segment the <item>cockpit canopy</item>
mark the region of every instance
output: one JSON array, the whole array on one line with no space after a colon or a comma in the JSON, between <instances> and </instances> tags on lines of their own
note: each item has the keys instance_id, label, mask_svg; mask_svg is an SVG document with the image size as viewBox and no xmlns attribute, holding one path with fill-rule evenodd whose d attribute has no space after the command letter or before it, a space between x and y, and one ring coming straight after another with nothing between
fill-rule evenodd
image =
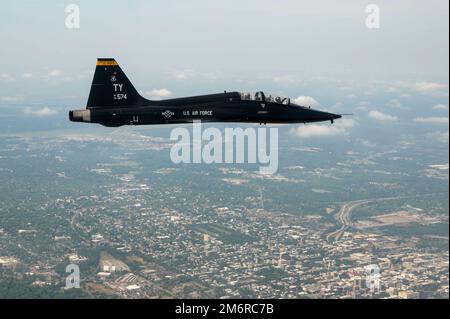
<instances>
[{"instance_id":1,"label":"cockpit canopy","mask_svg":"<svg viewBox=\"0 0 450 319\"><path fill-rule=\"evenodd\" d=\"M241 100L251 100L255 101L268 102L281 104L286 105L290 105L290 98L270 94L266 95L263 91L259 91L255 93L243 92L239 92L239 94L241 98Z\"/></svg>"}]
</instances>

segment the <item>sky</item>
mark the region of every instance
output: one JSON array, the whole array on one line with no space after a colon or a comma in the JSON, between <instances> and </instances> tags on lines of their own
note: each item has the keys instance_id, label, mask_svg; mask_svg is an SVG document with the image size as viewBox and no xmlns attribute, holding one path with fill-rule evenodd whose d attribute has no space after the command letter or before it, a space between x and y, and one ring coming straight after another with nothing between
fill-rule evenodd
<instances>
[{"instance_id":1,"label":"sky","mask_svg":"<svg viewBox=\"0 0 450 319\"><path fill-rule=\"evenodd\" d=\"M265 0L229 1L194 0L188 1L17 1L3 0L0 13L0 107L3 118L14 115L30 119L66 119L66 110L85 106L97 57L114 57L139 91L148 98L158 99L231 90L250 91L262 90L288 96L322 109L346 113L356 113L354 120L344 121L335 128L300 128L292 130L303 137L340 134L361 121L388 124L407 122L411 124L437 126L448 142L449 23L448 0L418 1L414 0L380 1L347 0L338 2L329 0L309 1L288 0L270 1ZM66 27L66 6L73 3L80 9L80 28ZM366 6L375 3L380 10L380 28L368 28ZM59 127L74 124L59 122Z\"/></svg>"}]
</instances>

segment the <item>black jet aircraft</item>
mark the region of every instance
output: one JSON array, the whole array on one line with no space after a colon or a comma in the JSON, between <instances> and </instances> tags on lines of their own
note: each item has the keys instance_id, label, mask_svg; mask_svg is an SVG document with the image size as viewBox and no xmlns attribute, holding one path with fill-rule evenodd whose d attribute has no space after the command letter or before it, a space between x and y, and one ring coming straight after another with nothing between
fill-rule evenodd
<instances>
[{"instance_id":1,"label":"black jet aircraft","mask_svg":"<svg viewBox=\"0 0 450 319\"><path fill-rule=\"evenodd\" d=\"M69 115L70 121L79 122L97 123L105 126L114 127L125 125L138 125L188 123L195 121L210 122L240 122L265 124L270 123L304 123L324 121L333 121L341 117L341 115L316 110L293 103L290 99L269 95L259 92L255 94L236 92L230 92L154 101L142 97L134 87L114 59L110 58L98 58L86 109L79 110L70 110Z\"/></svg>"}]
</instances>

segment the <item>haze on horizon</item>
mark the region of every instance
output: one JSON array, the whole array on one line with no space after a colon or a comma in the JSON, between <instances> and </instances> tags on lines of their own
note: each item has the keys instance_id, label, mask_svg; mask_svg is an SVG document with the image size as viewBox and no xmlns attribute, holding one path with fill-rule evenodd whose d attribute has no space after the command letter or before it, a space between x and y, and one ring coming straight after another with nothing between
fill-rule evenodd
<instances>
[{"instance_id":1,"label":"haze on horizon","mask_svg":"<svg viewBox=\"0 0 450 319\"><path fill-rule=\"evenodd\" d=\"M156 99L233 90L247 91L262 90L292 97L327 110L344 113L357 113L355 120L395 124L402 120L414 125L438 125L441 133L443 124L447 123L445 133L448 141L448 57L449 53L448 2L436 0L426 2L413 0L389 1L347 1L339 4L328 0L305 2L291 0L273 1L184 1L135 1L111 4L106 1L73 1L80 8L80 29L68 29L65 25L67 1L44 2L22 1L20 6L9 0L3 2L0 14L0 39L3 44L0 53L0 104L5 116L15 115L42 120L59 116L61 126L66 126L66 110L86 104L96 57L115 57L138 90L146 97ZM366 28L366 5L376 3L380 9L380 29Z\"/></svg>"}]
</instances>

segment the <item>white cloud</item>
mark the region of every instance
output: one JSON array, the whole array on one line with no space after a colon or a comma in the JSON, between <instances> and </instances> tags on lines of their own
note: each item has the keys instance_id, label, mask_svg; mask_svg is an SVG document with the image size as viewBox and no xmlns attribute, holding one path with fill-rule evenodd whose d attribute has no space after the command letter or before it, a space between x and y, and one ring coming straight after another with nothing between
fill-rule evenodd
<instances>
[{"instance_id":1,"label":"white cloud","mask_svg":"<svg viewBox=\"0 0 450 319\"><path fill-rule=\"evenodd\" d=\"M181 81L190 79L195 78L195 79L213 81L218 79L218 74L214 72L208 71L204 72L200 72L193 69L185 69L172 73L170 76L175 78L175 80Z\"/></svg>"},{"instance_id":2,"label":"white cloud","mask_svg":"<svg viewBox=\"0 0 450 319\"><path fill-rule=\"evenodd\" d=\"M288 75L281 75L272 77L273 82L284 83L294 83L295 81L292 76Z\"/></svg>"},{"instance_id":3,"label":"white cloud","mask_svg":"<svg viewBox=\"0 0 450 319\"><path fill-rule=\"evenodd\" d=\"M415 84L414 89L419 92L424 93L434 94L435 93L444 91L448 91L449 86L447 84L432 82L419 82Z\"/></svg>"},{"instance_id":4,"label":"white cloud","mask_svg":"<svg viewBox=\"0 0 450 319\"><path fill-rule=\"evenodd\" d=\"M442 104L439 104L435 105L431 108L434 110L447 110L447 111L449 110L449 106L447 105Z\"/></svg>"},{"instance_id":5,"label":"white cloud","mask_svg":"<svg viewBox=\"0 0 450 319\"><path fill-rule=\"evenodd\" d=\"M55 70L52 70L47 74L51 77L58 77L62 75L62 71L58 69L53 69Z\"/></svg>"},{"instance_id":6,"label":"white cloud","mask_svg":"<svg viewBox=\"0 0 450 319\"><path fill-rule=\"evenodd\" d=\"M16 96L2 96L0 99L3 102L14 102L21 101L22 99L22 97Z\"/></svg>"},{"instance_id":7,"label":"white cloud","mask_svg":"<svg viewBox=\"0 0 450 319\"><path fill-rule=\"evenodd\" d=\"M397 99L392 99L386 103L387 106L395 108L401 108L402 106L401 102Z\"/></svg>"},{"instance_id":8,"label":"white cloud","mask_svg":"<svg viewBox=\"0 0 450 319\"><path fill-rule=\"evenodd\" d=\"M212 72L203 72L198 75L206 79L211 80L217 80L218 77L216 73Z\"/></svg>"},{"instance_id":9,"label":"white cloud","mask_svg":"<svg viewBox=\"0 0 450 319\"><path fill-rule=\"evenodd\" d=\"M361 101L357 104L360 106L363 106L368 107L372 104L368 101Z\"/></svg>"},{"instance_id":10,"label":"white cloud","mask_svg":"<svg viewBox=\"0 0 450 319\"><path fill-rule=\"evenodd\" d=\"M21 76L23 76L23 78L28 78L26 79L31 78L33 77L33 74L31 73L25 73Z\"/></svg>"},{"instance_id":11,"label":"white cloud","mask_svg":"<svg viewBox=\"0 0 450 319\"><path fill-rule=\"evenodd\" d=\"M44 117L51 116L57 113L56 111L51 109L47 107L44 107L40 109L34 109L30 107L26 107L24 110L24 113L28 115L31 115L40 117Z\"/></svg>"},{"instance_id":12,"label":"white cloud","mask_svg":"<svg viewBox=\"0 0 450 319\"><path fill-rule=\"evenodd\" d=\"M414 119L414 121L418 123L435 124L449 124L449 117L419 117Z\"/></svg>"},{"instance_id":13,"label":"white cloud","mask_svg":"<svg viewBox=\"0 0 450 319\"><path fill-rule=\"evenodd\" d=\"M15 80L12 76L7 73L1 73L0 76L0 80L7 82L14 82Z\"/></svg>"},{"instance_id":14,"label":"white cloud","mask_svg":"<svg viewBox=\"0 0 450 319\"><path fill-rule=\"evenodd\" d=\"M376 144L368 140L360 138L358 138L357 141L361 143L363 145L367 147L376 147Z\"/></svg>"},{"instance_id":15,"label":"white cloud","mask_svg":"<svg viewBox=\"0 0 450 319\"><path fill-rule=\"evenodd\" d=\"M176 75L175 73L175 78L178 80L183 80L187 78L187 75L184 73L177 73Z\"/></svg>"},{"instance_id":16,"label":"white cloud","mask_svg":"<svg viewBox=\"0 0 450 319\"><path fill-rule=\"evenodd\" d=\"M172 95L172 93L170 90L163 88L161 89L156 89L146 92L145 94L149 96L150 98L155 99L160 99L168 97Z\"/></svg>"},{"instance_id":17,"label":"white cloud","mask_svg":"<svg viewBox=\"0 0 450 319\"><path fill-rule=\"evenodd\" d=\"M447 132L436 132L427 134L427 136L435 139L439 142L447 144L449 143L449 131L445 131Z\"/></svg>"},{"instance_id":18,"label":"white cloud","mask_svg":"<svg viewBox=\"0 0 450 319\"><path fill-rule=\"evenodd\" d=\"M394 87L390 87L385 90L389 93L397 93L398 91L398 89Z\"/></svg>"},{"instance_id":19,"label":"white cloud","mask_svg":"<svg viewBox=\"0 0 450 319\"><path fill-rule=\"evenodd\" d=\"M329 108L334 109L339 109L343 107L344 105L345 104L341 102L337 102Z\"/></svg>"},{"instance_id":20,"label":"white cloud","mask_svg":"<svg viewBox=\"0 0 450 319\"><path fill-rule=\"evenodd\" d=\"M343 118L336 121L334 125L317 124L310 124L299 126L290 130L291 133L301 138L324 137L331 136L336 136L346 134L349 128L353 127L357 123L351 119L347 119Z\"/></svg>"},{"instance_id":21,"label":"white cloud","mask_svg":"<svg viewBox=\"0 0 450 319\"><path fill-rule=\"evenodd\" d=\"M361 101L358 103L358 107L357 105L356 110L364 111L368 111L371 104L370 102L366 101Z\"/></svg>"},{"instance_id":22,"label":"white cloud","mask_svg":"<svg viewBox=\"0 0 450 319\"><path fill-rule=\"evenodd\" d=\"M388 122L397 121L397 116L390 115L376 110L373 110L369 112L369 117L370 117L376 120L384 122Z\"/></svg>"},{"instance_id":23,"label":"white cloud","mask_svg":"<svg viewBox=\"0 0 450 319\"><path fill-rule=\"evenodd\" d=\"M300 96L292 100L296 104L307 107L309 106L314 107L320 106L320 103L312 97L308 96Z\"/></svg>"}]
</instances>

